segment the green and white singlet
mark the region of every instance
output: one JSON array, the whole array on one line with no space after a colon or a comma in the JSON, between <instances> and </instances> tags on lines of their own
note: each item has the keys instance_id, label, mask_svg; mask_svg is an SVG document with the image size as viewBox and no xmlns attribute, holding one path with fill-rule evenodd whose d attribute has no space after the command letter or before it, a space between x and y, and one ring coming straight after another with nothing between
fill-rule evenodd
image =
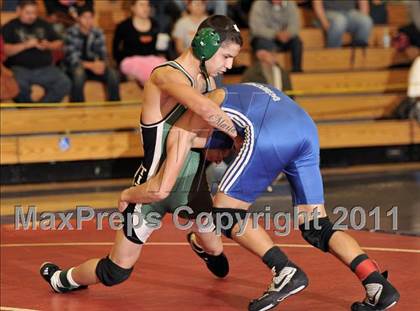
<instances>
[{"instance_id":1,"label":"green and white singlet","mask_svg":"<svg viewBox=\"0 0 420 311\"><path fill-rule=\"evenodd\" d=\"M167 212L173 213L177 207L188 206L194 211L194 215L190 215L186 213L181 213L180 216L186 218L193 218L201 212L211 212L212 202L205 175L205 161L202 152L196 151L191 151L176 182L171 194L164 200L148 204L130 204L124 214L137 212L147 219L147 215L152 212L157 212L162 218ZM166 141L170 130L175 123L183 114L187 110L182 104L177 104L167 116L159 122L151 124L144 124L140 121L140 126L144 152L144 158L134 177L133 185L138 185L144 183L158 172L166 157ZM192 87L195 87L194 80L180 64L174 61L169 61L157 67L170 66L182 72L189 80ZM128 238L133 241L138 243L138 239L144 243L151 231L146 237L146 230L134 230Z\"/></svg>"}]
</instances>

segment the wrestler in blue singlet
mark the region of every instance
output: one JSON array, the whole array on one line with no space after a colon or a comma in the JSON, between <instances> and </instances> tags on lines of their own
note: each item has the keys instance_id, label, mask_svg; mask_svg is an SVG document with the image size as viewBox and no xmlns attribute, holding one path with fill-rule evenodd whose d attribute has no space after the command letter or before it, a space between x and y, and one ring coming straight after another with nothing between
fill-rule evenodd
<instances>
[{"instance_id":1,"label":"wrestler in blue singlet","mask_svg":"<svg viewBox=\"0 0 420 311\"><path fill-rule=\"evenodd\" d=\"M322 179L319 168L319 143L316 125L306 112L290 98L272 86L254 83L245 83L243 84L230 85L224 88L226 95L222 104L222 109L231 117L244 139L243 145L239 153L226 171L219 186L219 190L234 198L248 202L254 202L259 195L266 189L281 172L285 173L291 185L294 205L307 204L322 204L324 200ZM215 133L212 138L211 148L216 148L219 134Z\"/></svg>"}]
</instances>

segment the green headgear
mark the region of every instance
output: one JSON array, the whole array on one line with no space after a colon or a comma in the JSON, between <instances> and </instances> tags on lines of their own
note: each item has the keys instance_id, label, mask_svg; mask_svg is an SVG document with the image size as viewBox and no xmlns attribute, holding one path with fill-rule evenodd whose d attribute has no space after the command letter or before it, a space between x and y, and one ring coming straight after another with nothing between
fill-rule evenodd
<instances>
[{"instance_id":1,"label":"green headgear","mask_svg":"<svg viewBox=\"0 0 420 311\"><path fill-rule=\"evenodd\" d=\"M195 57L196 57L201 61L206 61L210 59L217 51L220 47L221 43L220 35L212 28L201 28L196 34L193 39L191 44L193 53Z\"/></svg>"}]
</instances>

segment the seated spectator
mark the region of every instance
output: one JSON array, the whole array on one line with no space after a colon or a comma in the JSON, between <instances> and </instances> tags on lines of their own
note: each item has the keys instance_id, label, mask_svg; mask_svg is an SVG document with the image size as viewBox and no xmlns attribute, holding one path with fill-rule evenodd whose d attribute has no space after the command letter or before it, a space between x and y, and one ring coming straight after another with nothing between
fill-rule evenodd
<instances>
[{"instance_id":1,"label":"seated spectator","mask_svg":"<svg viewBox=\"0 0 420 311\"><path fill-rule=\"evenodd\" d=\"M292 72L298 72L302 71L301 63L302 57L302 43L298 35L300 28L300 23L298 10L296 5L293 1L275 0L263 0L254 2L251 8L249 20L250 31L252 38L251 44L258 59L264 63L272 65L275 63L275 53L279 51L286 51L290 50L292 55Z\"/></svg>"},{"instance_id":2,"label":"seated spectator","mask_svg":"<svg viewBox=\"0 0 420 311\"><path fill-rule=\"evenodd\" d=\"M188 0L188 4L187 9L188 13L182 17L176 22L172 36L174 39L177 53L180 54L190 46L196 32L199 26L203 20L207 18L206 5L206 1L200 0Z\"/></svg>"},{"instance_id":3,"label":"seated spectator","mask_svg":"<svg viewBox=\"0 0 420 311\"><path fill-rule=\"evenodd\" d=\"M415 1L411 1L407 4L411 22L407 26L402 27L398 30L399 34L397 36L394 40L394 45L398 50L403 51L407 54L410 59L413 60L420 55L420 1L419 0Z\"/></svg>"},{"instance_id":4,"label":"seated spectator","mask_svg":"<svg viewBox=\"0 0 420 311\"><path fill-rule=\"evenodd\" d=\"M77 9L83 7L87 7L93 10L93 0L44 0L44 3L48 17L48 21L52 23L55 31L64 39L66 29L76 23L77 15Z\"/></svg>"},{"instance_id":5,"label":"seated spectator","mask_svg":"<svg viewBox=\"0 0 420 311\"><path fill-rule=\"evenodd\" d=\"M169 35L159 37L159 26L154 20L150 18L150 5L148 0L134 0L131 5L132 17L129 18L118 24L115 33L113 43L113 55L122 73L130 77L135 77L142 85L148 79L154 67L166 61L166 59L159 54L168 48Z\"/></svg>"},{"instance_id":6,"label":"seated spectator","mask_svg":"<svg viewBox=\"0 0 420 311\"><path fill-rule=\"evenodd\" d=\"M88 7L81 7L78 11L77 23L68 29L64 43L64 50L65 54L64 63L68 73L72 80L72 87L70 97L71 102L85 102L84 91L84 85L87 80L97 80L103 82L106 86L108 101L120 101L119 88L119 77L117 72L108 66L106 62L107 58L105 37L101 29L94 27L94 13L92 9Z\"/></svg>"},{"instance_id":7,"label":"seated spectator","mask_svg":"<svg viewBox=\"0 0 420 311\"><path fill-rule=\"evenodd\" d=\"M330 0L326 1L320 0L315 0L313 3L313 7L316 15L323 30L325 31L327 40L327 47L333 48L342 47L342 37L345 32L350 32L352 36L352 46L367 46L369 38L373 25L372 19L369 15L369 5L367 0Z\"/></svg>"},{"instance_id":8,"label":"seated spectator","mask_svg":"<svg viewBox=\"0 0 420 311\"><path fill-rule=\"evenodd\" d=\"M0 101L6 101L12 99L19 94L19 89L16 80L14 79L13 72L12 72L2 64L6 58L4 51L4 45L2 36L0 34Z\"/></svg>"},{"instance_id":9,"label":"seated spectator","mask_svg":"<svg viewBox=\"0 0 420 311\"><path fill-rule=\"evenodd\" d=\"M51 25L45 21L38 18L37 8L37 4L35 0L21 0L18 5L17 12L18 17L7 23L2 30L2 33L5 44L5 53L8 58L5 63L7 67L11 68L18 83L20 91L14 101L21 102L32 102L31 97L31 86L35 84L42 86L45 92L40 102L60 102L69 93L71 85L70 81L66 75L58 68L53 63L52 51L57 50L62 48L62 41L58 40L58 36L53 30Z\"/></svg>"}]
</instances>

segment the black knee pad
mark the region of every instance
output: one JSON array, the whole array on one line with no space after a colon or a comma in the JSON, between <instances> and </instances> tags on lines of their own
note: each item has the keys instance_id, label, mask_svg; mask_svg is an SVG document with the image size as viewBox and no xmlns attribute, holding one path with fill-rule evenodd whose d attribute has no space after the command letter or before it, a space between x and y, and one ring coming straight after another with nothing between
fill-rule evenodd
<instances>
[{"instance_id":1,"label":"black knee pad","mask_svg":"<svg viewBox=\"0 0 420 311\"><path fill-rule=\"evenodd\" d=\"M309 221L309 229L305 231L305 224L298 225L300 230L301 230L303 238L310 244L323 251L328 253L329 249L328 243L331 237L336 230L333 229L333 225L330 221L328 217L318 218L318 224L320 228L318 231L315 227L314 220Z\"/></svg>"},{"instance_id":2,"label":"black knee pad","mask_svg":"<svg viewBox=\"0 0 420 311\"><path fill-rule=\"evenodd\" d=\"M106 286L113 286L119 284L128 279L130 275L134 268L126 269L119 266L109 259L108 255L107 257L101 259L98 263L96 269L96 275L102 284Z\"/></svg>"},{"instance_id":3,"label":"black knee pad","mask_svg":"<svg viewBox=\"0 0 420 311\"><path fill-rule=\"evenodd\" d=\"M220 232L228 238L232 239L232 230L234 226L238 223L238 217L242 220L246 218L247 211L242 209L228 208L220 208L214 207L212 213L214 223L216 227L216 231L220 230ZM230 220L233 222L229 225Z\"/></svg>"}]
</instances>

